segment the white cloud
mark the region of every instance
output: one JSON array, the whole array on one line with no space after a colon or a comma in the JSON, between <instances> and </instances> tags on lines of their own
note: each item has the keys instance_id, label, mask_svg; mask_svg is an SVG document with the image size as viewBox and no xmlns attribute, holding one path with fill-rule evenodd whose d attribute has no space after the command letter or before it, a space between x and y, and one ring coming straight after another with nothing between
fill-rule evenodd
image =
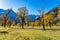
<instances>
[{"instance_id":1,"label":"white cloud","mask_svg":"<svg viewBox=\"0 0 60 40\"><path fill-rule=\"evenodd\" d=\"M9 7L6 2L5 0L0 0L0 8L4 9L8 9Z\"/></svg>"}]
</instances>

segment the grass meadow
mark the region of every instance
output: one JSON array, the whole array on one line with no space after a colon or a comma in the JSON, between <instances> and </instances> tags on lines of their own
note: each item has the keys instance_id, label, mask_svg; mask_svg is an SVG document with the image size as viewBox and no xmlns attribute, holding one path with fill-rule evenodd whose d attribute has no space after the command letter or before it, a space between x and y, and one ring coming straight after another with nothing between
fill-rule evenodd
<instances>
[{"instance_id":1,"label":"grass meadow","mask_svg":"<svg viewBox=\"0 0 60 40\"><path fill-rule=\"evenodd\" d=\"M26 27L26 25L24 29L21 29L21 28L17 26L13 26L9 28L10 27L3 28L5 27L0 26L0 40L60 40L60 27L58 26L54 26L50 28L51 27L46 27L46 28L45 32L42 28L42 26L35 27L37 26L34 27L30 27L32 26L29 27Z\"/></svg>"}]
</instances>

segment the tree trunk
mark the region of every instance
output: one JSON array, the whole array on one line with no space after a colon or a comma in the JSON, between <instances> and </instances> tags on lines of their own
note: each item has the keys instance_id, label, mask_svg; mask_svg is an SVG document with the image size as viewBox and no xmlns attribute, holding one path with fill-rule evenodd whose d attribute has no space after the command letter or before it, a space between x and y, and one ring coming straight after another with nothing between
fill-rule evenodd
<instances>
[{"instance_id":1,"label":"tree trunk","mask_svg":"<svg viewBox=\"0 0 60 40\"><path fill-rule=\"evenodd\" d=\"M24 29L24 26L22 22L22 29Z\"/></svg>"},{"instance_id":2,"label":"tree trunk","mask_svg":"<svg viewBox=\"0 0 60 40\"><path fill-rule=\"evenodd\" d=\"M43 30L45 30L45 25L43 23Z\"/></svg>"},{"instance_id":3,"label":"tree trunk","mask_svg":"<svg viewBox=\"0 0 60 40\"><path fill-rule=\"evenodd\" d=\"M5 18L4 27L6 27L6 20Z\"/></svg>"},{"instance_id":4,"label":"tree trunk","mask_svg":"<svg viewBox=\"0 0 60 40\"><path fill-rule=\"evenodd\" d=\"M24 18L22 16L22 29L24 29Z\"/></svg>"},{"instance_id":5,"label":"tree trunk","mask_svg":"<svg viewBox=\"0 0 60 40\"><path fill-rule=\"evenodd\" d=\"M51 22L49 22L49 25L51 29Z\"/></svg>"}]
</instances>

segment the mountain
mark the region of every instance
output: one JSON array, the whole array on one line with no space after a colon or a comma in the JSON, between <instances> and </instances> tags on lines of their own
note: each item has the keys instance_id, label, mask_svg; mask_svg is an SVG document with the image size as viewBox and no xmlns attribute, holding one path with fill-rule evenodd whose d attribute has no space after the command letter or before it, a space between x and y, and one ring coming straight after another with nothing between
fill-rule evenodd
<instances>
[{"instance_id":1,"label":"mountain","mask_svg":"<svg viewBox=\"0 0 60 40\"><path fill-rule=\"evenodd\" d=\"M36 16L34 15L29 15L29 19L31 22L35 20Z\"/></svg>"},{"instance_id":2,"label":"mountain","mask_svg":"<svg viewBox=\"0 0 60 40\"><path fill-rule=\"evenodd\" d=\"M12 9L8 15L8 18L16 22L17 23L18 22L16 17L18 16ZM35 15L29 15L29 17L28 15L29 19L31 22L35 20L36 18L37 17L39 16ZM0 9L0 17L1 15L6 13L8 9L6 10Z\"/></svg>"},{"instance_id":3,"label":"mountain","mask_svg":"<svg viewBox=\"0 0 60 40\"><path fill-rule=\"evenodd\" d=\"M17 22L17 16L18 16L12 9L11 11L8 15L8 18L16 22Z\"/></svg>"},{"instance_id":4,"label":"mountain","mask_svg":"<svg viewBox=\"0 0 60 40\"><path fill-rule=\"evenodd\" d=\"M12 9L8 15L8 18L16 22L17 22L17 17L16 19L17 15ZM6 10L0 9L0 16L3 14L7 14L5 13L9 10L8 9Z\"/></svg>"},{"instance_id":5,"label":"mountain","mask_svg":"<svg viewBox=\"0 0 60 40\"><path fill-rule=\"evenodd\" d=\"M1 15L6 13L6 11L2 9L0 9L0 17Z\"/></svg>"},{"instance_id":6,"label":"mountain","mask_svg":"<svg viewBox=\"0 0 60 40\"><path fill-rule=\"evenodd\" d=\"M47 13L49 14L50 13L54 15L54 17L57 17L58 13L58 12L60 9L60 5L58 6L53 8Z\"/></svg>"},{"instance_id":7,"label":"mountain","mask_svg":"<svg viewBox=\"0 0 60 40\"><path fill-rule=\"evenodd\" d=\"M29 15L29 18L30 22L34 21L40 16L36 15Z\"/></svg>"}]
</instances>

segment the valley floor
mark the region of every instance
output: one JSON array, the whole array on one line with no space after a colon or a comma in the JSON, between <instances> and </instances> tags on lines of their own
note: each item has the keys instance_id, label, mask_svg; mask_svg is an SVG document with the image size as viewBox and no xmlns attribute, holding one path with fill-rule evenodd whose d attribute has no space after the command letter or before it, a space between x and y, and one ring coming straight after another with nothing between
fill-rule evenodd
<instances>
[{"instance_id":1,"label":"valley floor","mask_svg":"<svg viewBox=\"0 0 60 40\"><path fill-rule=\"evenodd\" d=\"M0 27L0 40L60 40L60 27L58 26L54 26L50 28L51 27L46 27L46 29L47 30L43 31L42 27L38 26L40 27L33 27L29 26L31 27L24 27L26 28L22 29L21 28L16 26L12 26L10 29L9 27L3 28L5 27Z\"/></svg>"}]
</instances>

